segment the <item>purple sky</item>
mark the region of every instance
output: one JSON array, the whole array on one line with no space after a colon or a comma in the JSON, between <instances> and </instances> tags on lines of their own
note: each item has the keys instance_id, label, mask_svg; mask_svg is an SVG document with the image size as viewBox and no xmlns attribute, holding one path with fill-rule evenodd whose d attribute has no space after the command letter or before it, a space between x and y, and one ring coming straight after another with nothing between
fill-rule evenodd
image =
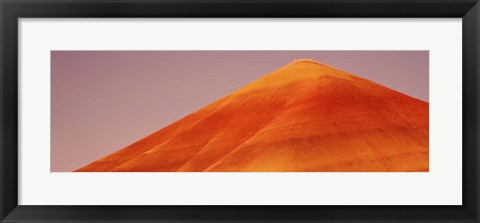
<instances>
[{"instance_id":1,"label":"purple sky","mask_svg":"<svg viewBox=\"0 0 480 223\"><path fill-rule=\"evenodd\" d=\"M428 101L429 85L429 51L51 51L51 110L52 114L51 145L51 172L72 171L126 146L222 97L260 77L281 67L296 59L313 59L351 73L368 79L421 100Z\"/></svg>"}]
</instances>

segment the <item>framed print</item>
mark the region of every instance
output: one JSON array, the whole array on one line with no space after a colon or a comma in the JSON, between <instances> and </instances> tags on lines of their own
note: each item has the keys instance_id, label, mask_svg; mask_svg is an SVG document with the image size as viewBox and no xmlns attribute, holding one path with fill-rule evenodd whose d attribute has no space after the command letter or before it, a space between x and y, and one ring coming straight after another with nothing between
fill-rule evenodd
<instances>
[{"instance_id":1,"label":"framed print","mask_svg":"<svg viewBox=\"0 0 480 223\"><path fill-rule=\"evenodd\" d=\"M338 221L361 222L478 222L479 199L478 106L478 53L479 6L477 1L321 1L161 1L98 1L80 0L48 1L5 1L1 2L2 33L1 68L1 193L0 214L2 222L181 222L188 221L249 222L334 222Z\"/></svg>"}]
</instances>

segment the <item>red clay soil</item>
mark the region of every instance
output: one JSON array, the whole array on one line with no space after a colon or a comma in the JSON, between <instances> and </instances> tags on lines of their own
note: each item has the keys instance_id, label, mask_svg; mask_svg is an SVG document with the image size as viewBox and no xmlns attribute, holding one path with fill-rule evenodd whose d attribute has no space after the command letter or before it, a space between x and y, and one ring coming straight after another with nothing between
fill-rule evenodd
<instances>
[{"instance_id":1,"label":"red clay soil","mask_svg":"<svg viewBox=\"0 0 480 223\"><path fill-rule=\"evenodd\" d=\"M142 139L114 153L76 170L80 172L168 172L176 171L195 172L203 171L226 172L236 171L243 172L348 172L429 171L429 104L370 81L311 60L297 60L265 76L213 103Z\"/></svg>"}]
</instances>

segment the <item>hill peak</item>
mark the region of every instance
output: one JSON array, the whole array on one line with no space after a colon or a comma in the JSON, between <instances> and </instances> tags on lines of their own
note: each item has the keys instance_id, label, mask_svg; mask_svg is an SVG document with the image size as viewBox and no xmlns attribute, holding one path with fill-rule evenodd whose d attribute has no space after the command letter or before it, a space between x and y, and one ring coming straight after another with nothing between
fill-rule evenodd
<instances>
[{"instance_id":1,"label":"hill peak","mask_svg":"<svg viewBox=\"0 0 480 223\"><path fill-rule=\"evenodd\" d=\"M294 59L294 60L286 65L289 66L287 65L304 64L309 64L321 66L321 67L331 69L329 70L334 70L342 72L345 72L337 68L323 63L313 59Z\"/></svg>"},{"instance_id":2,"label":"hill peak","mask_svg":"<svg viewBox=\"0 0 480 223\"><path fill-rule=\"evenodd\" d=\"M319 65L325 67L331 68L333 69L337 69L337 68L330 66L313 59L294 59L293 61L288 64L310 64Z\"/></svg>"},{"instance_id":3,"label":"hill peak","mask_svg":"<svg viewBox=\"0 0 480 223\"><path fill-rule=\"evenodd\" d=\"M325 66L326 65L318 61L311 59L295 59L290 63L309 63L321 65Z\"/></svg>"}]
</instances>

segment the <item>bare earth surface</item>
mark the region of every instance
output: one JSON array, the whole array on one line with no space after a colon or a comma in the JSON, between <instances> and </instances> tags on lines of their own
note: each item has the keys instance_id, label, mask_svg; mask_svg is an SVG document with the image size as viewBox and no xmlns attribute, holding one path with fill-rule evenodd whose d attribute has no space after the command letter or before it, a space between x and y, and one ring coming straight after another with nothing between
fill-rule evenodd
<instances>
[{"instance_id":1,"label":"bare earth surface","mask_svg":"<svg viewBox=\"0 0 480 223\"><path fill-rule=\"evenodd\" d=\"M116 152L77 170L83 172L170 172L175 171L196 172L203 171L226 172L234 171L245 172L346 172L429 171L429 104L367 80L311 60L297 60L271 73L158 131Z\"/></svg>"}]
</instances>

